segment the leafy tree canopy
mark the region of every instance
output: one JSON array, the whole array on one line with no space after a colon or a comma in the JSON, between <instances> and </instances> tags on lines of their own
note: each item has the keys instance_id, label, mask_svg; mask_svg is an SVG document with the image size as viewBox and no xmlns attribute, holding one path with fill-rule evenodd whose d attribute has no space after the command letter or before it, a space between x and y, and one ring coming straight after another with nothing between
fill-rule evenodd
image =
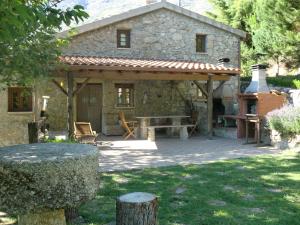
<instances>
[{"instance_id":1,"label":"leafy tree canopy","mask_svg":"<svg viewBox=\"0 0 300 225\"><path fill-rule=\"evenodd\" d=\"M242 63L242 68L245 75L249 74L250 65L254 63L263 63L267 62L271 59L280 62L284 62L290 68L297 68L300 64L300 0L215 0L210 0L216 9L210 16L222 22L230 25L236 28L246 31L249 35L241 47Z\"/></svg>"},{"instance_id":2,"label":"leafy tree canopy","mask_svg":"<svg viewBox=\"0 0 300 225\"><path fill-rule=\"evenodd\" d=\"M31 83L34 79L47 76L57 63L57 58L60 53L61 47L65 44L64 40L55 38L55 34L60 30L64 24L68 26L73 21L77 23L89 17L82 6L77 5L72 8L68 8L64 10L57 8L57 4L62 0L0 0L0 83L7 85L14 83L25 85Z\"/></svg>"}]
</instances>

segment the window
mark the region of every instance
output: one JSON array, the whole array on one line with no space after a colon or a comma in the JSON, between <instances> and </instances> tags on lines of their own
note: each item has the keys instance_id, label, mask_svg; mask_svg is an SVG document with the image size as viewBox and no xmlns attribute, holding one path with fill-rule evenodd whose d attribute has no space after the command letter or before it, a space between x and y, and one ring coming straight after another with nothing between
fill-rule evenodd
<instances>
[{"instance_id":1,"label":"window","mask_svg":"<svg viewBox=\"0 0 300 225\"><path fill-rule=\"evenodd\" d=\"M117 107L134 107L134 85L132 84L115 84L116 89L117 93Z\"/></svg>"},{"instance_id":2,"label":"window","mask_svg":"<svg viewBox=\"0 0 300 225\"><path fill-rule=\"evenodd\" d=\"M32 90L31 88L17 87L9 87L8 90L8 112L31 112L32 110Z\"/></svg>"},{"instance_id":3,"label":"window","mask_svg":"<svg viewBox=\"0 0 300 225\"><path fill-rule=\"evenodd\" d=\"M196 36L196 52L202 52L202 53L206 52L206 35L202 35L198 34Z\"/></svg>"},{"instance_id":4,"label":"window","mask_svg":"<svg viewBox=\"0 0 300 225\"><path fill-rule=\"evenodd\" d=\"M117 47L120 48L130 48L130 30L117 30Z\"/></svg>"}]
</instances>

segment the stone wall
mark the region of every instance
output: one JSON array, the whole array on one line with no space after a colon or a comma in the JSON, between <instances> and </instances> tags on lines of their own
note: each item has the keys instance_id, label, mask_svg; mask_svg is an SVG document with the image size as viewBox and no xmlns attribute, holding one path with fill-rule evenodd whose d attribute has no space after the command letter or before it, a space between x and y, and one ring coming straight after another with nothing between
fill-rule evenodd
<instances>
[{"instance_id":1,"label":"stone wall","mask_svg":"<svg viewBox=\"0 0 300 225\"><path fill-rule=\"evenodd\" d=\"M160 115L168 115L172 114L179 115L185 114L185 105L184 101L180 96L179 92L183 94L186 99L188 95L185 88L185 82L174 83L169 81L103 81L103 110L102 121L103 127L102 129L104 134L117 135L123 132L120 128L118 117L118 112L123 110L128 120L136 120L135 116ZM116 107L116 100L115 83L134 83L135 93L134 107L130 108L124 108Z\"/></svg>"},{"instance_id":2,"label":"stone wall","mask_svg":"<svg viewBox=\"0 0 300 225\"><path fill-rule=\"evenodd\" d=\"M16 112L8 112L8 102L7 89L5 89L0 92L0 101L1 105L0 110L0 116L1 120L0 125L0 146L5 146L17 144L22 143L28 143L28 135L27 124L34 119L34 113L32 112L26 112L22 113Z\"/></svg>"},{"instance_id":3,"label":"stone wall","mask_svg":"<svg viewBox=\"0 0 300 225\"><path fill-rule=\"evenodd\" d=\"M230 59L233 66L239 66L239 46L240 42L239 37L233 34L204 23L199 22L199 21L166 9L159 10L136 17L89 32L73 37L71 44L64 52L65 54L74 55L114 56L119 57L153 58L158 59L176 59L193 60L208 63L216 64L218 59L226 57ZM131 29L131 48L127 49L117 49L116 36L117 29ZM207 34L207 53L196 53L196 34Z\"/></svg>"}]
</instances>

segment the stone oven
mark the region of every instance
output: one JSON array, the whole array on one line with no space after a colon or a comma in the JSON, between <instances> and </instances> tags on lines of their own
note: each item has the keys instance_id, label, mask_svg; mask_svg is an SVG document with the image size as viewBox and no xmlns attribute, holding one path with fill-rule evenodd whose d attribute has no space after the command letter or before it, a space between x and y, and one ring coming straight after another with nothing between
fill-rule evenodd
<instances>
[{"instance_id":1,"label":"stone oven","mask_svg":"<svg viewBox=\"0 0 300 225\"><path fill-rule=\"evenodd\" d=\"M238 95L239 111L237 117L237 138L244 138L246 135L246 118L253 117L263 119L266 114L271 111L278 108L282 107L286 100L284 96L274 92L271 92L267 84L266 79L266 65L252 65L252 80L250 84L246 89L244 93ZM250 124L249 131L249 136L254 136L255 133L254 124Z\"/></svg>"}]
</instances>

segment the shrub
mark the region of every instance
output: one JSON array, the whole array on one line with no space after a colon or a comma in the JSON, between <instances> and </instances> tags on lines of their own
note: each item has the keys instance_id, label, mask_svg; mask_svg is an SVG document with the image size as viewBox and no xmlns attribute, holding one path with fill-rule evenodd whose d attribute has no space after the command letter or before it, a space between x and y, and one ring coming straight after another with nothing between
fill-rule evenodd
<instances>
[{"instance_id":1,"label":"shrub","mask_svg":"<svg viewBox=\"0 0 300 225\"><path fill-rule=\"evenodd\" d=\"M274 86L281 87L293 88L300 89L300 77L299 75L295 76L290 75L288 76L283 76L271 77L267 77L267 83ZM252 77L248 76L249 77L241 77L241 81L250 82Z\"/></svg>"},{"instance_id":2,"label":"shrub","mask_svg":"<svg viewBox=\"0 0 300 225\"><path fill-rule=\"evenodd\" d=\"M267 119L267 123L270 129L275 130L280 133L280 136L290 138L288 137L293 137L296 135L300 134L300 107L294 107L290 105L286 105L280 109L274 110L268 113L266 117Z\"/></svg>"}]
</instances>

